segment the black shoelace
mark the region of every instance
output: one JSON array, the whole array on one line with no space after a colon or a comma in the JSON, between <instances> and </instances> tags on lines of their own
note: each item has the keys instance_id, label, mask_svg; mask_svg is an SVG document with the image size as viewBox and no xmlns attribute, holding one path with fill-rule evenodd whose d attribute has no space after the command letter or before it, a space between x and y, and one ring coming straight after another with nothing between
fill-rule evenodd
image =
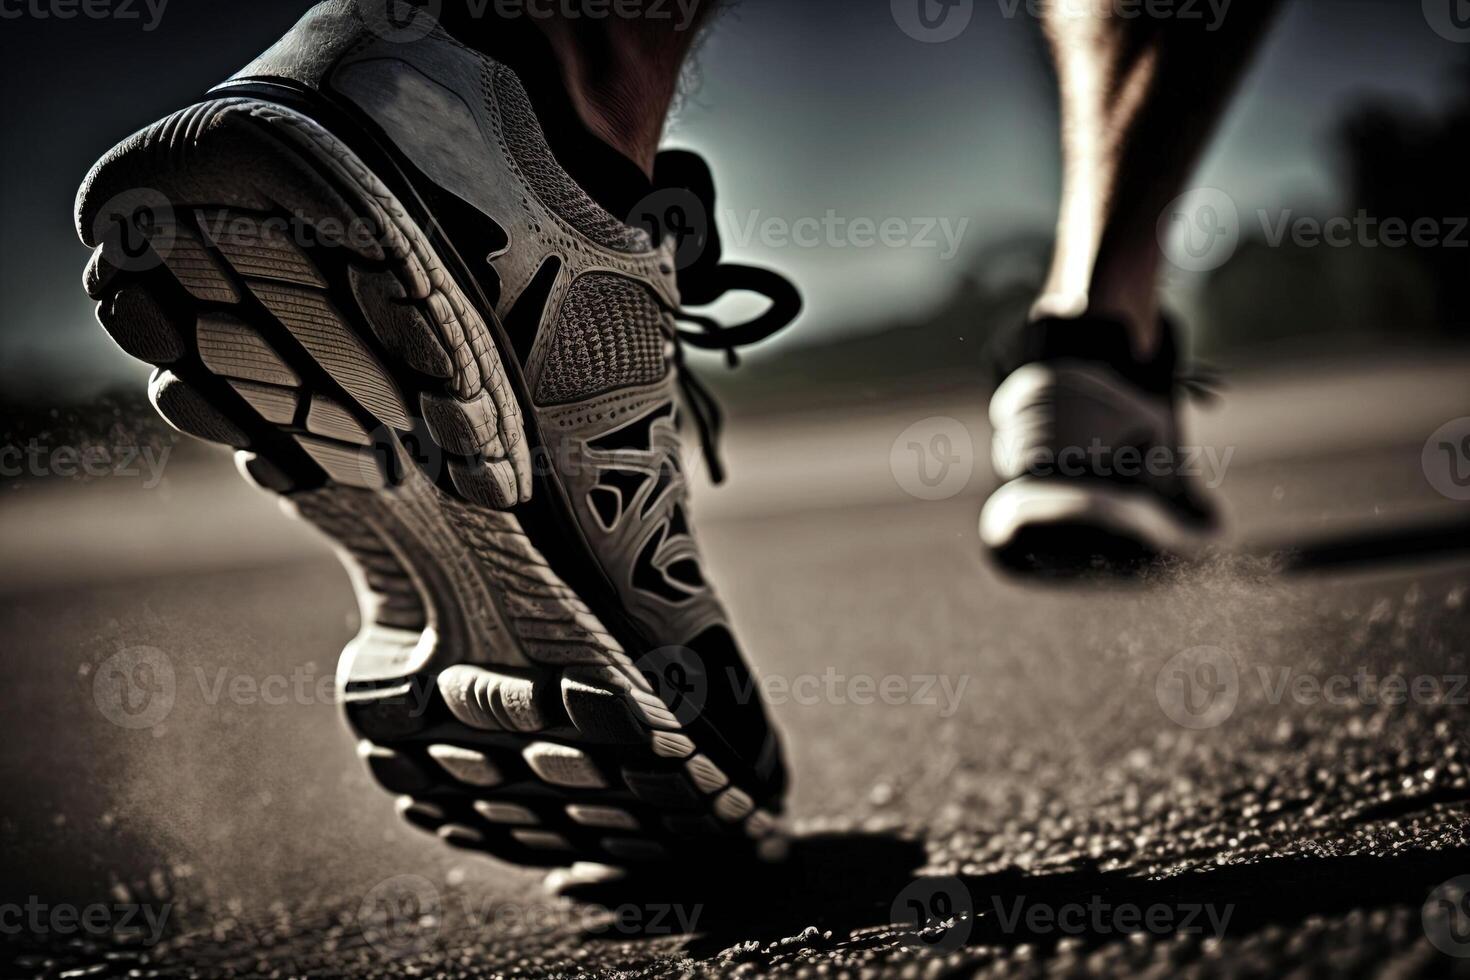
<instances>
[{"instance_id":1,"label":"black shoelace","mask_svg":"<svg viewBox=\"0 0 1470 980\"><path fill-rule=\"evenodd\" d=\"M674 328L669 337L674 349L673 359L681 390L695 425L712 482L723 483L725 473L718 447L724 417L713 395L684 362L685 345L703 350L722 350L731 369L739 364L737 349L764 340L789 325L801 311L801 295L790 281L770 269L721 262L721 245L714 221L714 185L705 161L690 151L672 150L658 154L653 180L659 189L687 192L688 199L683 205L672 205L654 217L657 227L651 229L660 241L673 236L679 243L676 253L685 259L676 275L682 305L669 311L675 320L694 325L695 329ZM731 291L755 292L770 300L770 306L757 317L741 324L723 325L711 317L687 311L683 305L706 306Z\"/></svg>"}]
</instances>

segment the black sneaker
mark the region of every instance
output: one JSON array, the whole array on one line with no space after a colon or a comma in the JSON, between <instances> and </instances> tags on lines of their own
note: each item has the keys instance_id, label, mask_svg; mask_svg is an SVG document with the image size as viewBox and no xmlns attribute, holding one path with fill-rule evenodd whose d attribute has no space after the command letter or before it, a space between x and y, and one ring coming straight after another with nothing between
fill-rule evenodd
<instances>
[{"instance_id":1,"label":"black sneaker","mask_svg":"<svg viewBox=\"0 0 1470 980\"><path fill-rule=\"evenodd\" d=\"M528 864L627 863L769 852L787 781L781 751L703 568L689 516L679 431L693 420L711 453L718 415L681 363L680 286L674 243L599 206L557 163L518 75L407 7L396 21L348 0L315 6L280 42L202 102L174 113L117 145L90 172L77 198L78 231L95 252L84 279L102 324L126 352L157 365L149 390L161 415L182 431L236 448L240 469L334 539L356 584L365 626L343 654L338 681L365 761L410 821L460 845ZM776 314L731 336L704 322L698 343L716 347L758 339L794 316L795 294L787 286ZM712 242L701 257L696 293L717 293L725 275ZM672 168L686 176L693 166L685 153Z\"/></svg>"},{"instance_id":2,"label":"black sneaker","mask_svg":"<svg viewBox=\"0 0 1470 980\"><path fill-rule=\"evenodd\" d=\"M1066 574L1093 570L1134 571L1162 557L1195 558L1211 540L1218 522L1184 471L1195 462L1181 450L1176 408L1177 350L1171 326L1163 323L1163 337L1152 359L1142 363L1133 354L1125 324L1101 318L1044 319L1024 327L1017 349L1006 357L1008 372L992 397L989 410L993 431L992 460L1002 484L985 502L978 525L982 543L1001 565L1016 572Z\"/></svg>"}]
</instances>

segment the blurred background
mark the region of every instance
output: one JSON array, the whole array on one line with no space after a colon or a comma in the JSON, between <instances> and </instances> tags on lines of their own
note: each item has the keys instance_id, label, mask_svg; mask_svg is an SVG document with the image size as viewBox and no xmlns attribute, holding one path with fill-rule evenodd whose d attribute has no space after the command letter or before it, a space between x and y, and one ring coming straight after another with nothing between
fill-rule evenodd
<instances>
[{"instance_id":1,"label":"blurred background","mask_svg":"<svg viewBox=\"0 0 1470 980\"><path fill-rule=\"evenodd\" d=\"M795 388L787 373L910 387L909 373L949 372L962 379L980 364L985 338L1020 317L1044 268L1059 183L1054 84L1029 3L975 2L963 29L947 41L921 41L900 29L889 4L736 0L719 17L692 69L667 142L704 151L714 164L720 197L716 218L731 256L781 268L804 289L808 307L796 326L761 349L755 360L785 364L766 379ZM1287 5L1193 183L1226 192L1238 211L1240 243L1215 269L1171 272L1167 294L1203 358L1241 361L1334 355L1348 349L1458 340L1470 314L1458 281L1470 256L1470 230L1461 229L1457 246L1304 247L1266 242L1281 217L1445 218L1470 212L1463 172L1470 112L1470 45L1445 37L1418 4L1380 0L1295 0ZM122 137L227 76L285 31L306 6L299 0L261 0L246 7L171 0L156 19L140 1L134 19L7 18L0 75L12 97L0 109L10 149L1 162L0 381L11 396L74 402L143 376L96 327L77 281L85 257L68 219L75 189L91 162ZM882 245L844 230L852 221L904 220L903 245ZM837 235L762 234L833 213Z\"/></svg>"},{"instance_id":2,"label":"blurred background","mask_svg":"<svg viewBox=\"0 0 1470 980\"><path fill-rule=\"evenodd\" d=\"M932 837L952 862L1022 868L1082 832L1057 813L1109 814L1130 780L1176 800L1234 799L1260 768L1312 763L1263 793L1318 791L1292 781L1396 759L1360 787L1376 799L1465 800L1465 769L1442 755L1462 734L1434 710L1390 717L1364 704L1338 716L1266 705L1211 744L1160 719L1151 688L1157 665L1178 650L1208 641L1252 657L1326 668L1466 665L1465 502L1427 469L1426 439L1470 410L1470 180L1470 32L1432 4L1394 0L1289 1L1192 183L1223 209L1237 234L1205 260L1168 264L1165 291L1199 358L1223 369L1229 384L1221 401L1187 410L1196 443L1231 450L1230 472L1215 488L1231 518L1223 564L1140 595L1027 589L1000 579L978 558L973 519L989 488L986 343L1022 318L1044 273L1059 182L1054 83L1028 3L975 0L963 28L944 41L912 36L885 0L732 1L700 49L667 139L707 154L718 180L717 220L729 258L780 268L805 292L802 318L730 373L714 358L695 359L730 411L728 487L697 487L696 510L720 585L761 670L910 669L979 677L959 713L945 719L896 709L776 707L794 748L797 814L814 821L869 819ZM316 695L284 705L217 697L221 680L327 677L357 622L349 586L322 539L235 478L227 453L179 437L151 415L142 392L148 369L119 352L95 322L79 281L87 255L71 226L72 195L91 163L117 141L221 81L284 32L307 6L299 0L173 0L126 19L3 14L0 117L0 446L41 459L0 477L0 652L14 700L0 725L0 874L14 895L183 897L237 917L219 933L250 950L260 937L231 931L334 888L358 890L403 871L504 897L533 893L535 877L466 859L402 825L359 767L335 705ZM98 714L92 678L107 658L135 647L162 650L176 675L177 703L166 721L138 731ZM889 451L907 428L937 417L960 421L973 474L961 493L939 502L911 497ZM1434 221L1435 243L1393 245L1378 231L1331 245L1275 235L1280 227L1359 216ZM63 448L100 447L130 468L94 478L60 463ZM853 227L892 220L903 244L876 244ZM1219 848L1252 848L1250 835L1204 829ZM1301 834L1357 818L1347 802ZM1213 864L1214 849L1170 857ZM1317 577L1280 578L1298 565Z\"/></svg>"}]
</instances>

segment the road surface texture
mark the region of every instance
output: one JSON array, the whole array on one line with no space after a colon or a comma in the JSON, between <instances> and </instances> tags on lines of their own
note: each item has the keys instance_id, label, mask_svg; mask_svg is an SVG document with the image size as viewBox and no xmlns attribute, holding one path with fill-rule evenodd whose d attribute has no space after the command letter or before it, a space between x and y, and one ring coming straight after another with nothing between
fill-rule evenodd
<instances>
[{"instance_id":1,"label":"road surface texture","mask_svg":"<svg viewBox=\"0 0 1470 980\"><path fill-rule=\"evenodd\" d=\"M221 455L180 449L157 488L140 476L7 487L0 528L12 556L0 581L7 690L0 740L4 795L0 973L9 976L1111 976L1470 976L1470 914L1460 897L1469 872L1470 537L1465 503L1436 490L1421 453L1431 432L1470 411L1470 363L1438 358L1243 380L1195 424L1202 444L1235 449L1217 489L1232 518L1227 550L1197 566L1162 569L1135 583L1024 584L999 577L979 555L973 523L989 479L983 399L969 392L818 416L735 419L729 439L732 484L696 495L696 515L711 564L787 737L795 779L789 860L653 880L570 879L553 890L543 876L450 848L402 823L359 763L331 692L336 653L357 625L349 584L320 539L241 483ZM174 680L163 716L114 724L99 707L97 671L115 654L142 649L161 655ZM932 416L952 417L972 438L950 455L974 472L947 498L915 498L900 433Z\"/></svg>"}]
</instances>

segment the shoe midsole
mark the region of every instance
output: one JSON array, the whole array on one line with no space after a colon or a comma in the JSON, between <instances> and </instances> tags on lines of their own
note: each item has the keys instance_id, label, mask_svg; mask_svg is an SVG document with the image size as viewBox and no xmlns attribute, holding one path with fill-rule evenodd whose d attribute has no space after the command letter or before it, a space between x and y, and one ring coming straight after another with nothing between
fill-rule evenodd
<instances>
[{"instance_id":1,"label":"shoe midsole","mask_svg":"<svg viewBox=\"0 0 1470 980\"><path fill-rule=\"evenodd\" d=\"M988 498L980 516L979 531L983 543L995 551L1009 546L1021 531L1033 528L1068 525L1094 526L1137 541L1158 552L1184 556L1196 554L1208 540L1208 533L1173 514L1168 506L1144 489L1109 486L1102 481L1064 480L1022 477L1002 485Z\"/></svg>"}]
</instances>

